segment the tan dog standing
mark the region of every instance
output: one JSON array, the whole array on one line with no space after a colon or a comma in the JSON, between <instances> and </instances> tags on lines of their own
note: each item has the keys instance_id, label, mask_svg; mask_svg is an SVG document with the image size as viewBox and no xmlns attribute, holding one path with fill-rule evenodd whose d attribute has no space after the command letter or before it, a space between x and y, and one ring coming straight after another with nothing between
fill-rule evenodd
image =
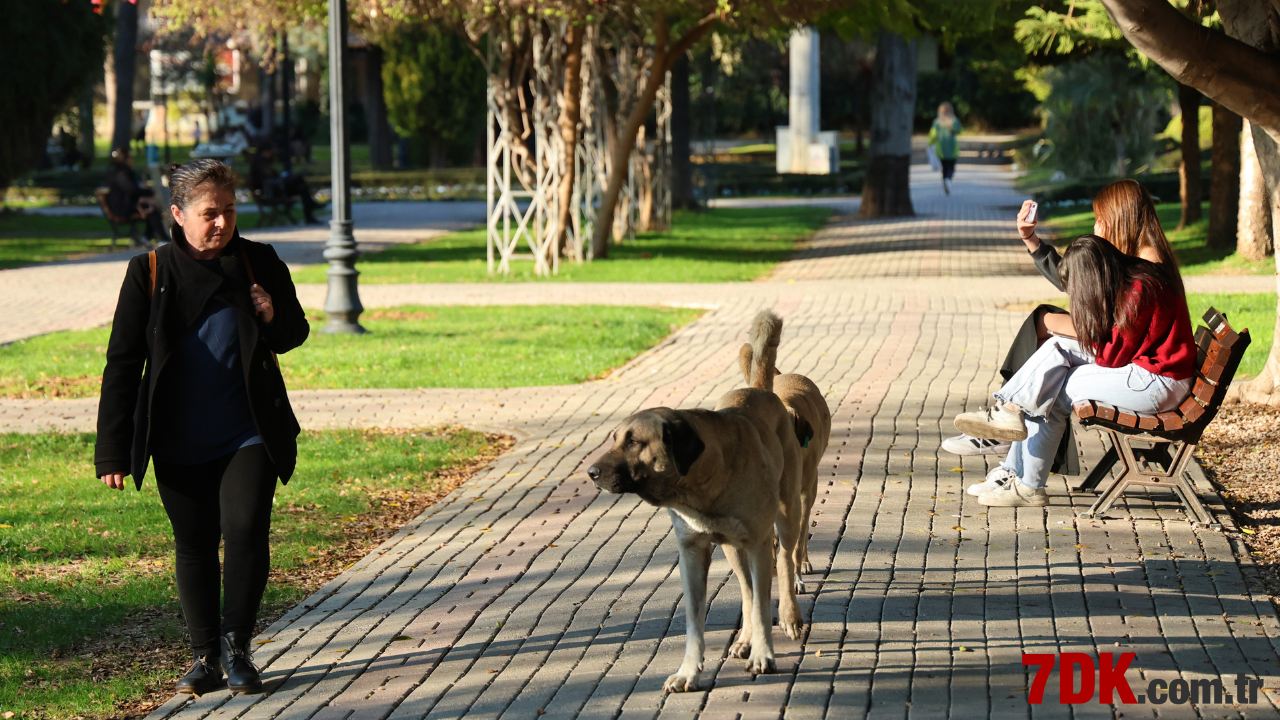
<instances>
[{"instance_id":1,"label":"tan dog standing","mask_svg":"<svg viewBox=\"0 0 1280 720\"><path fill-rule=\"evenodd\" d=\"M796 549L804 528L803 504L800 496L801 450L794 420L778 397L766 389L738 389L723 395L714 411L659 408L641 411L627 418L614 432L614 446L587 470L590 478L604 491L618 493L633 492L652 505L668 508L676 533L687 623L686 650L680 669L663 684L668 692L696 691L703 666L707 581L713 543L721 545L741 586L743 627L729 651L730 657L747 658L750 673L776 672L772 635L771 584L775 571L779 580L779 626L791 639L799 638L803 622L795 597ZM758 341L762 377L776 355L777 337L752 337ZM774 554L775 532L781 551Z\"/></svg>"},{"instance_id":2,"label":"tan dog standing","mask_svg":"<svg viewBox=\"0 0 1280 720\"><path fill-rule=\"evenodd\" d=\"M804 527L797 547L795 562L801 573L812 573L812 568L807 551L811 511L816 499L819 465L829 443L831 428L831 412L821 391L808 377L797 374L780 374L776 367L770 364L772 391L780 398L795 422L796 432L802 446L802 478L800 490L803 504ZM740 365L745 379L751 387L768 388L770 378L753 376L753 360L756 354L750 342L740 348ZM761 311L753 323L752 336L759 334L780 337L783 321L771 312ZM802 578L797 575L796 593L805 592ZM771 357L776 359L776 345Z\"/></svg>"}]
</instances>

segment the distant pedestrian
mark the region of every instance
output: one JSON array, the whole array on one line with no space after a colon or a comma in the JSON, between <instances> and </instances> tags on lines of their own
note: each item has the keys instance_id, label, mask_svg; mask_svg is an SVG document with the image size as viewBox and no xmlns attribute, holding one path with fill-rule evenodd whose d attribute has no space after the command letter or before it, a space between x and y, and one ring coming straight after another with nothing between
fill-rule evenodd
<instances>
[{"instance_id":1,"label":"distant pedestrian","mask_svg":"<svg viewBox=\"0 0 1280 720\"><path fill-rule=\"evenodd\" d=\"M270 245L243 240L236 230L235 175L218 160L200 158L175 169L170 178L172 241L150 254L139 254L129 262L111 330L102 382L95 456L96 474L108 488L123 489L128 474L140 491L149 460L153 462L159 495L175 534L177 591L196 659L176 691L200 695L225 685L233 692L260 692L262 679L250 660L250 642L270 568L269 530L277 479L287 482L296 466L298 427L275 356L301 345L310 331L287 268ZM219 561L220 541L225 544L222 566Z\"/></svg>"},{"instance_id":2,"label":"distant pedestrian","mask_svg":"<svg viewBox=\"0 0 1280 720\"><path fill-rule=\"evenodd\" d=\"M194 121L193 138L193 147L197 147L201 144L202 138L202 130L199 121Z\"/></svg>"},{"instance_id":3,"label":"distant pedestrian","mask_svg":"<svg viewBox=\"0 0 1280 720\"><path fill-rule=\"evenodd\" d=\"M937 117L930 130L927 143L930 146L935 146L941 165L944 191L949 195L951 191L953 177L958 156L958 145L956 136L962 132L962 126L956 117L952 103L945 101L938 106Z\"/></svg>"}]
</instances>

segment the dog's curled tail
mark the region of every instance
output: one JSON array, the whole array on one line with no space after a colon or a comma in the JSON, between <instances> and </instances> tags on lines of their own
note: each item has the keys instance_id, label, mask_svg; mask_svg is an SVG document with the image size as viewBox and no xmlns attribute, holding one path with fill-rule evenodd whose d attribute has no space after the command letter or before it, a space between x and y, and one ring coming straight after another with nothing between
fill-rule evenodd
<instances>
[{"instance_id":1,"label":"dog's curled tail","mask_svg":"<svg viewBox=\"0 0 1280 720\"><path fill-rule=\"evenodd\" d=\"M740 352L740 360L743 372L749 386L753 388L772 391L774 376L777 372L775 365L783 324L783 320L770 310L761 310L754 318L749 335L749 344L743 346Z\"/></svg>"}]
</instances>

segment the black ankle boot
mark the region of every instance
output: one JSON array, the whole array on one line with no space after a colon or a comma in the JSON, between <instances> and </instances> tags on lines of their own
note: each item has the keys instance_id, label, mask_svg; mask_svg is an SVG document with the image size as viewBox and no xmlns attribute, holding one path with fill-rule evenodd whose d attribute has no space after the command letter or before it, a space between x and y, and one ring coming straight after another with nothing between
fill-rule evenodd
<instances>
[{"instance_id":1,"label":"black ankle boot","mask_svg":"<svg viewBox=\"0 0 1280 720\"><path fill-rule=\"evenodd\" d=\"M187 674L178 681L175 688L176 692L190 694L197 696L219 689L223 686L223 675L221 659L216 652L197 653L193 665Z\"/></svg>"},{"instance_id":2,"label":"black ankle boot","mask_svg":"<svg viewBox=\"0 0 1280 720\"><path fill-rule=\"evenodd\" d=\"M250 634L233 630L221 635L221 661L227 676L228 689L233 693L256 693L261 691L262 684L259 672L250 661L248 647Z\"/></svg>"}]
</instances>

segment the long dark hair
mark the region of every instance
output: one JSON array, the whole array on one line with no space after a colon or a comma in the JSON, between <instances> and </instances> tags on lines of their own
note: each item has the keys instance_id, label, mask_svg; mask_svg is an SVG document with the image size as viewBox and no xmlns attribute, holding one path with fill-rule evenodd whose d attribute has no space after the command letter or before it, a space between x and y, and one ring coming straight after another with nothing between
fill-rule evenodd
<instances>
[{"instance_id":1,"label":"long dark hair","mask_svg":"<svg viewBox=\"0 0 1280 720\"><path fill-rule=\"evenodd\" d=\"M1141 285L1140 295L1150 299L1152 293L1162 290L1172 290L1176 287L1169 274L1177 270L1123 253L1108 241L1096 235L1080 235L1067 249L1058 270L1071 302L1071 315L1081 346L1094 355L1110 339L1114 330L1125 332L1144 321L1143 311L1150 306L1132 293L1135 282Z\"/></svg>"}]
</instances>

